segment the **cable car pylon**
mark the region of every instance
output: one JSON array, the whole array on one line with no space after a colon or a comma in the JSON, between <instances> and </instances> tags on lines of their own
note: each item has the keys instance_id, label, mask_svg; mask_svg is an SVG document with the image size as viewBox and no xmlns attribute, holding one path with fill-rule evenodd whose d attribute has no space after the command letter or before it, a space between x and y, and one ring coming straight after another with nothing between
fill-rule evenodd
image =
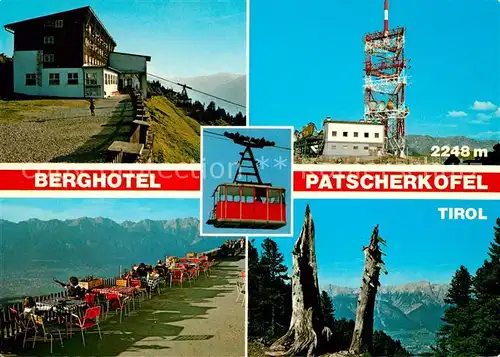
<instances>
[{"instance_id":1,"label":"cable car pylon","mask_svg":"<svg viewBox=\"0 0 500 357\"><path fill-rule=\"evenodd\" d=\"M253 183L260 185L272 187L272 183L264 183L261 178L258 167L258 163L253 153L252 148L261 148L275 146L275 142L268 141L264 138L259 139L241 135L238 133L233 133L225 132L224 136L230 139L235 143L246 147L243 151L239 153L242 156L238 162L237 170L232 183L242 184ZM245 177L245 181L239 180L240 175ZM249 180L249 177L255 177L256 182ZM250 169L253 171L246 171L244 172L240 169ZM245 165L245 162L250 162L251 166Z\"/></svg>"},{"instance_id":2,"label":"cable car pylon","mask_svg":"<svg viewBox=\"0 0 500 357\"><path fill-rule=\"evenodd\" d=\"M231 140L236 144L244 146L244 150L239 153L241 157L232 183L223 183L218 185L213 194L214 204L206 224L219 228L248 229L268 229L275 230L287 225L286 203L285 199L286 189L278 187L273 187L271 183L264 183L260 175L257 161L252 150L275 146L275 143L264 138L255 138L235 133L224 132L224 136ZM239 180L241 175L246 180Z\"/></svg>"}]
</instances>

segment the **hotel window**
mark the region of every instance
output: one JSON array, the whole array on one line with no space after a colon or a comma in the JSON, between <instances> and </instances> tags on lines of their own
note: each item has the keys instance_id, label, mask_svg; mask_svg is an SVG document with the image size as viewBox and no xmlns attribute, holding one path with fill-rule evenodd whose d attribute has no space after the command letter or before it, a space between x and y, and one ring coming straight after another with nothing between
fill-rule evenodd
<instances>
[{"instance_id":1,"label":"hotel window","mask_svg":"<svg viewBox=\"0 0 500 357\"><path fill-rule=\"evenodd\" d=\"M365 138L369 138L369 133L365 132L364 135Z\"/></svg>"},{"instance_id":2,"label":"hotel window","mask_svg":"<svg viewBox=\"0 0 500 357\"><path fill-rule=\"evenodd\" d=\"M343 132L343 137L348 137L348 132Z\"/></svg>"},{"instance_id":3,"label":"hotel window","mask_svg":"<svg viewBox=\"0 0 500 357\"><path fill-rule=\"evenodd\" d=\"M345 145L344 144L343 149L348 149L348 147L349 146Z\"/></svg>"},{"instance_id":4,"label":"hotel window","mask_svg":"<svg viewBox=\"0 0 500 357\"><path fill-rule=\"evenodd\" d=\"M67 80L68 85L78 85L78 73L68 73L68 82Z\"/></svg>"},{"instance_id":5,"label":"hotel window","mask_svg":"<svg viewBox=\"0 0 500 357\"><path fill-rule=\"evenodd\" d=\"M336 149L336 145L331 145L331 149Z\"/></svg>"},{"instance_id":6,"label":"hotel window","mask_svg":"<svg viewBox=\"0 0 500 357\"><path fill-rule=\"evenodd\" d=\"M47 20L44 25L44 27L54 27L54 20Z\"/></svg>"},{"instance_id":7,"label":"hotel window","mask_svg":"<svg viewBox=\"0 0 500 357\"><path fill-rule=\"evenodd\" d=\"M332 136L335 137L337 136L337 131L332 131Z\"/></svg>"},{"instance_id":8,"label":"hotel window","mask_svg":"<svg viewBox=\"0 0 500 357\"><path fill-rule=\"evenodd\" d=\"M358 137L358 132L354 132L354 137Z\"/></svg>"},{"instance_id":9,"label":"hotel window","mask_svg":"<svg viewBox=\"0 0 500 357\"><path fill-rule=\"evenodd\" d=\"M54 54L44 54L43 57L43 61L47 63L55 62L54 61Z\"/></svg>"},{"instance_id":10,"label":"hotel window","mask_svg":"<svg viewBox=\"0 0 500 357\"><path fill-rule=\"evenodd\" d=\"M108 85L108 74L105 73L105 85Z\"/></svg>"},{"instance_id":11,"label":"hotel window","mask_svg":"<svg viewBox=\"0 0 500 357\"><path fill-rule=\"evenodd\" d=\"M54 44L54 36L44 36L44 44Z\"/></svg>"},{"instance_id":12,"label":"hotel window","mask_svg":"<svg viewBox=\"0 0 500 357\"><path fill-rule=\"evenodd\" d=\"M379 138L379 133L375 133L374 136L375 134L375 138Z\"/></svg>"},{"instance_id":13,"label":"hotel window","mask_svg":"<svg viewBox=\"0 0 500 357\"><path fill-rule=\"evenodd\" d=\"M355 150L358 150L358 146L353 146L354 151Z\"/></svg>"},{"instance_id":14,"label":"hotel window","mask_svg":"<svg viewBox=\"0 0 500 357\"><path fill-rule=\"evenodd\" d=\"M27 73L25 76L25 85L28 86L35 86L36 84L36 74L34 73Z\"/></svg>"},{"instance_id":15,"label":"hotel window","mask_svg":"<svg viewBox=\"0 0 500 357\"><path fill-rule=\"evenodd\" d=\"M97 74L95 73L86 73L85 77L85 81L86 85L97 85Z\"/></svg>"},{"instance_id":16,"label":"hotel window","mask_svg":"<svg viewBox=\"0 0 500 357\"><path fill-rule=\"evenodd\" d=\"M59 73L49 73L49 85L59 85L60 83L60 77Z\"/></svg>"},{"instance_id":17,"label":"hotel window","mask_svg":"<svg viewBox=\"0 0 500 357\"><path fill-rule=\"evenodd\" d=\"M63 20L56 20L55 23L55 27L58 28L62 28L63 26Z\"/></svg>"},{"instance_id":18,"label":"hotel window","mask_svg":"<svg viewBox=\"0 0 500 357\"><path fill-rule=\"evenodd\" d=\"M364 150L369 150L369 148L370 147L366 146L365 145Z\"/></svg>"}]
</instances>

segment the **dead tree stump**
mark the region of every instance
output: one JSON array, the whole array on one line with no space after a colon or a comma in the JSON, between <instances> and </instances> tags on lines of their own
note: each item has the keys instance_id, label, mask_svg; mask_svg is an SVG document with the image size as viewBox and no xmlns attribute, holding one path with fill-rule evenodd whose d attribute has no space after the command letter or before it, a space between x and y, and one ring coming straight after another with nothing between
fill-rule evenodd
<instances>
[{"instance_id":1,"label":"dead tree stump","mask_svg":"<svg viewBox=\"0 0 500 357\"><path fill-rule=\"evenodd\" d=\"M373 353L373 339L374 309L376 296L379 285L380 287L379 278L381 269L387 275L382 258L383 253L380 248L379 243L385 245L385 241L378 235L379 231L378 224L374 229L368 246L363 248L365 255L365 262L360 292L357 303L357 309L356 314L355 327L350 347L350 353L361 354L366 352Z\"/></svg>"},{"instance_id":2,"label":"dead tree stump","mask_svg":"<svg viewBox=\"0 0 500 357\"><path fill-rule=\"evenodd\" d=\"M267 355L276 356L315 356L323 351L331 336L330 328L324 326L321 314L319 288L318 283L314 236L314 225L308 205L305 214L305 218L301 233L295 244L293 254L292 297L292 314L290 326L288 332L272 344Z\"/></svg>"}]
</instances>

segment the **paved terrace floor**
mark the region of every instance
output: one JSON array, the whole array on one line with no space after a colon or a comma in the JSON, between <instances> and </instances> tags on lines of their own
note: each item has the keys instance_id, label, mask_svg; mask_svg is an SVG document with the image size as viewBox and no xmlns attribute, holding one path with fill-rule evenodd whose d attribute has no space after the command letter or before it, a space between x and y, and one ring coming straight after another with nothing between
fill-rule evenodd
<instances>
[{"instance_id":1,"label":"paved terrace floor","mask_svg":"<svg viewBox=\"0 0 500 357\"><path fill-rule=\"evenodd\" d=\"M236 281L245 267L244 257L237 257L230 261L223 261L213 268L211 275L207 280L201 275L190 288L188 283L182 287L163 288L161 296L155 294L151 300L147 300L120 323L118 315L109 315L107 320L102 322L103 340L99 339L96 330L90 330L86 336L86 347L83 347L80 332L64 342L64 348L54 340L53 356L114 356L133 357L137 356L214 357L241 357L245 355L245 309L237 299ZM50 343L37 343L34 350L28 346L18 356L50 356Z\"/></svg>"}]
</instances>

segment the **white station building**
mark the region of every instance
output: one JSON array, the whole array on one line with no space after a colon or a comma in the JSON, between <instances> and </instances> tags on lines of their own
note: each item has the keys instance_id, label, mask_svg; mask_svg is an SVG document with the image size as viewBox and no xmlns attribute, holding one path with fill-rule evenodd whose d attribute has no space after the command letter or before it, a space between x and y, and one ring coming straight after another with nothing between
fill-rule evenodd
<instances>
[{"instance_id":1,"label":"white station building","mask_svg":"<svg viewBox=\"0 0 500 357\"><path fill-rule=\"evenodd\" d=\"M338 121L327 118L323 124L324 143L323 156L328 157L347 157L351 156L355 157L366 156L378 156L382 155L384 146L384 126L381 124L364 122L344 121Z\"/></svg>"}]
</instances>

